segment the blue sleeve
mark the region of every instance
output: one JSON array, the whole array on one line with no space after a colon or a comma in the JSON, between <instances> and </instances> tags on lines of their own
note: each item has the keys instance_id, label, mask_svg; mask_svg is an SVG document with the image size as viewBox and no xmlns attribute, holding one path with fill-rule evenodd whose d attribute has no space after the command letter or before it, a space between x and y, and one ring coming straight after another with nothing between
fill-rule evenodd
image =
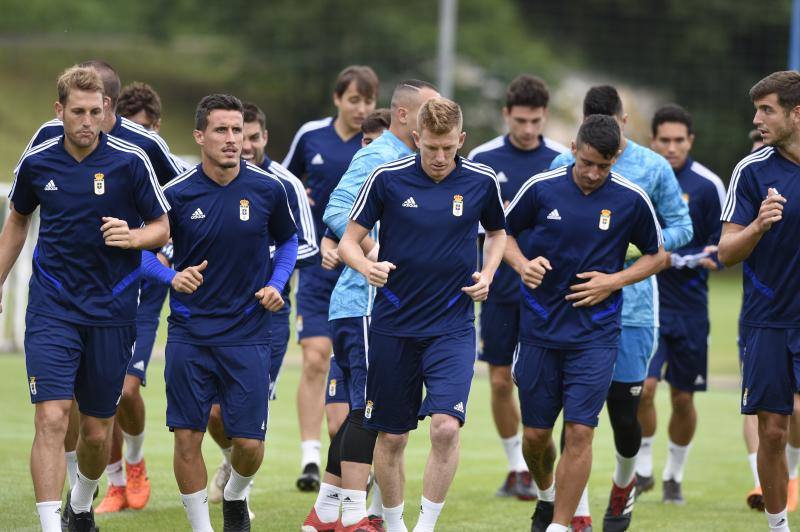
<instances>
[{"instance_id":1,"label":"blue sleeve","mask_svg":"<svg viewBox=\"0 0 800 532\"><path fill-rule=\"evenodd\" d=\"M567 151L560 154L553 159L550 164L550 169L553 169L570 164L574 162L574 158L571 152Z\"/></svg>"},{"instance_id":2,"label":"blue sleeve","mask_svg":"<svg viewBox=\"0 0 800 532\"><path fill-rule=\"evenodd\" d=\"M338 241L342 237L346 228L349 214L361 186L365 183L370 172L369 168L374 169L374 165L369 165L367 156L353 160L347 170L331 194L323 216L323 223L335 233Z\"/></svg>"},{"instance_id":3,"label":"blue sleeve","mask_svg":"<svg viewBox=\"0 0 800 532\"><path fill-rule=\"evenodd\" d=\"M369 230L373 228L378 220L382 217L385 199L384 182L382 178L383 174L379 174L373 179L368 179L360 189L350 214L349 218Z\"/></svg>"},{"instance_id":4,"label":"blue sleeve","mask_svg":"<svg viewBox=\"0 0 800 532\"><path fill-rule=\"evenodd\" d=\"M765 190L763 197L759 192L750 172L748 168L744 168L739 175L734 175L731 180L730 187L728 191L725 206L722 212L721 221L728 222L743 226L748 226L757 216L762 202L766 194Z\"/></svg>"},{"instance_id":5,"label":"blue sleeve","mask_svg":"<svg viewBox=\"0 0 800 532\"><path fill-rule=\"evenodd\" d=\"M480 222L483 228L487 231L494 231L506 228L506 222L504 213L502 197L497 179L494 175L488 184L487 195L480 217Z\"/></svg>"},{"instance_id":6,"label":"blue sleeve","mask_svg":"<svg viewBox=\"0 0 800 532\"><path fill-rule=\"evenodd\" d=\"M326 230L324 234L324 238L327 238L336 241L337 243L341 240L340 239L329 227L326 227Z\"/></svg>"},{"instance_id":7,"label":"blue sleeve","mask_svg":"<svg viewBox=\"0 0 800 532\"><path fill-rule=\"evenodd\" d=\"M298 239L297 234L295 234L277 246L273 260L272 275L267 285L274 287L277 291L282 293L288 280L294 269L297 257L298 245Z\"/></svg>"},{"instance_id":8,"label":"blue sleeve","mask_svg":"<svg viewBox=\"0 0 800 532\"><path fill-rule=\"evenodd\" d=\"M663 238L655 211L651 203L642 196L636 198L637 203L636 218L633 222L630 241L645 254L654 254L658 252L659 246L663 244Z\"/></svg>"},{"instance_id":9,"label":"blue sleeve","mask_svg":"<svg viewBox=\"0 0 800 532\"><path fill-rule=\"evenodd\" d=\"M537 214L536 195L535 186L530 186L526 187L524 183L520 190L512 200L506 212L506 227L508 234L516 238L523 232L534 227Z\"/></svg>"},{"instance_id":10,"label":"blue sleeve","mask_svg":"<svg viewBox=\"0 0 800 532\"><path fill-rule=\"evenodd\" d=\"M693 237L693 226L688 207L682 196L682 192L671 166L665 159L659 157L659 165L657 169L658 177L651 199L657 213L664 222L663 236L665 249L669 252L687 244Z\"/></svg>"},{"instance_id":11,"label":"blue sleeve","mask_svg":"<svg viewBox=\"0 0 800 532\"><path fill-rule=\"evenodd\" d=\"M176 274L175 270L163 265L152 251L146 250L141 252L141 271L144 278L157 282L164 285L170 285Z\"/></svg>"},{"instance_id":12,"label":"blue sleeve","mask_svg":"<svg viewBox=\"0 0 800 532\"><path fill-rule=\"evenodd\" d=\"M31 185L30 178L30 170L27 161L23 161L17 169L14 182L10 192L9 197L14 206L14 210L23 215L29 215L36 209L39 204L39 200L34 191Z\"/></svg>"},{"instance_id":13,"label":"blue sleeve","mask_svg":"<svg viewBox=\"0 0 800 532\"><path fill-rule=\"evenodd\" d=\"M134 186L134 197L137 210L142 220L147 221L155 220L170 210L169 204L166 199L159 185L156 177L144 160L144 154L141 152L135 154L131 159L130 169L132 174L132 179Z\"/></svg>"},{"instance_id":14,"label":"blue sleeve","mask_svg":"<svg viewBox=\"0 0 800 532\"><path fill-rule=\"evenodd\" d=\"M296 134L290 147L289 151L281 164L293 174L301 178L306 174L306 165L304 157L304 140L303 127Z\"/></svg>"}]
</instances>

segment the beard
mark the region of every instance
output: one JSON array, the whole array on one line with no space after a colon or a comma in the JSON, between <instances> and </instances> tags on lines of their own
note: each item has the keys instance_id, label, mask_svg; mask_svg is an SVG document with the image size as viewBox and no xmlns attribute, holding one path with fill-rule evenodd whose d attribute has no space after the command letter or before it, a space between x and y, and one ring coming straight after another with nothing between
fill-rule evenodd
<instances>
[{"instance_id":1,"label":"beard","mask_svg":"<svg viewBox=\"0 0 800 532\"><path fill-rule=\"evenodd\" d=\"M65 134L69 141L69 142L78 147L82 148L86 148L92 145L97 139L99 132L92 132L92 135L86 136L80 135L77 133L67 133L65 129Z\"/></svg>"}]
</instances>

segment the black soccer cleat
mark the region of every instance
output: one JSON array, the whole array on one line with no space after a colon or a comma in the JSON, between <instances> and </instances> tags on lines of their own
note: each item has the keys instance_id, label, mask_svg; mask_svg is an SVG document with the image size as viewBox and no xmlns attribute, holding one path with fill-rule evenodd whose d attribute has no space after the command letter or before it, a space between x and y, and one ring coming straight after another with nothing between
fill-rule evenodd
<instances>
[{"instance_id":1,"label":"black soccer cleat","mask_svg":"<svg viewBox=\"0 0 800 532\"><path fill-rule=\"evenodd\" d=\"M603 528L604 532L625 532L630 526L635 501L636 483L635 477L627 487L619 487L612 482L612 488L607 509L603 521Z\"/></svg>"},{"instance_id":2,"label":"black soccer cleat","mask_svg":"<svg viewBox=\"0 0 800 532\"><path fill-rule=\"evenodd\" d=\"M663 492L662 501L666 504L685 505L686 502L682 495L681 484L673 479L663 481Z\"/></svg>"},{"instance_id":3,"label":"black soccer cleat","mask_svg":"<svg viewBox=\"0 0 800 532\"><path fill-rule=\"evenodd\" d=\"M534 513L531 518L532 519L531 532L546 532L547 527L552 523L554 512L554 503L538 500Z\"/></svg>"},{"instance_id":4,"label":"black soccer cleat","mask_svg":"<svg viewBox=\"0 0 800 532\"><path fill-rule=\"evenodd\" d=\"M71 491L67 492L66 502L61 513L61 528L62 532L69 532L69 527L68 508L70 505L71 495Z\"/></svg>"},{"instance_id":5,"label":"black soccer cleat","mask_svg":"<svg viewBox=\"0 0 800 532\"><path fill-rule=\"evenodd\" d=\"M308 463L303 469L301 474L296 481L296 485L299 490L305 492L315 492L319 490L320 484L320 470L318 465L314 463Z\"/></svg>"},{"instance_id":6,"label":"black soccer cleat","mask_svg":"<svg viewBox=\"0 0 800 532\"><path fill-rule=\"evenodd\" d=\"M643 493L653 490L655 483L653 476L641 476L637 475L636 492L635 496L637 500Z\"/></svg>"},{"instance_id":7,"label":"black soccer cleat","mask_svg":"<svg viewBox=\"0 0 800 532\"><path fill-rule=\"evenodd\" d=\"M251 528L249 513L246 500L238 500L228 501L223 498L223 532L250 532Z\"/></svg>"},{"instance_id":8,"label":"black soccer cleat","mask_svg":"<svg viewBox=\"0 0 800 532\"><path fill-rule=\"evenodd\" d=\"M88 512L75 513L69 503L65 507L65 512L67 516L67 530L70 532L99 532L99 527L95 526L93 509Z\"/></svg>"}]
</instances>

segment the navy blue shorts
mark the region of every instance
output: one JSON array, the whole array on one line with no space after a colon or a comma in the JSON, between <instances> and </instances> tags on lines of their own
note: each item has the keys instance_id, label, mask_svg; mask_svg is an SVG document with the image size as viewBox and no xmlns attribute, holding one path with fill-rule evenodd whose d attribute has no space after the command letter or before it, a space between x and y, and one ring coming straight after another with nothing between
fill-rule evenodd
<instances>
[{"instance_id":1,"label":"navy blue shorts","mask_svg":"<svg viewBox=\"0 0 800 532\"><path fill-rule=\"evenodd\" d=\"M707 317L686 315L668 314L662 314L660 318L659 339L659 344L655 354L651 360L647 376L661 379L662 375L672 387L686 392L703 391L707 390L707 362L708 338L710 327Z\"/></svg>"},{"instance_id":2,"label":"navy blue shorts","mask_svg":"<svg viewBox=\"0 0 800 532\"><path fill-rule=\"evenodd\" d=\"M300 269L298 273L299 277L296 299L297 312L296 317L296 328L298 341L313 337L323 337L332 338L328 320L330 297L336 283L337 277L331 278L331 272L317 265Z\"/></svg>"},{"instance_id":3,"label":"navy blue shorts","mask_svg":"<svg viewBox=\"0 0 800 532\"><path fill-rule=\"evenodd\" d=\"M480 318L480 345L478 359L495 366L511 366L514 353L518 339L519 327L519 303L510 304L485 302L481 305Z\"/></svg>"},{"instance_id":4,"label":"navy blue shorts","mask_svg":"<svg viewBox=\"0 0 800 532\"><path fill-rule=\"evenodd\" d=\"M519 343L512 368L512 374L518 390L523 426L535 428L552 428L563 408L565 421L595 427L609 391L618 348L608 347L569 350L548 348Z\"/></svg>"},{"instance_id":5,"label":"navy blue shorts","mask_svg":"<svg viewBox=\"0 0 800 532\"><path fill-rule=\"evenodd\" d=\"M268 415L270 348L267 344L243 346L200 346L167 340L165 376L167 400L167 425L171 430L178 429L206 430L211 404L219 401L226 436L265 440Z\"/></svg>"},{"instance_id":6,"label":"navy blue shorts","mask_svg":"<svg viewBox=\"0 0 800 532\"><path fill-rule=\"evenodd\" d=\"M278 312L273 314L271 318L270 362L269 371L269 396L270 400L276 400L276 388L284 358L287 351L290 337L290 317L291 309L287 301L283 308Z\"/></svg>"},{"instance_id":7,"label":"navy blue shorts","mask_svg":"<svg viewBox=\"0 0 800 532\"><path fill-rule=\"evenodd\" d=\"M344 372L338 363L338 359L334 353L330 358L330 365L327 383L327 388L325 398L325 404L346 403L350 403L349 392L349 387Z\"/></svg>"},{"instance_id":8,"label":"navy blue shorts","mask_svg":"<svg viewBox=\"0 0 800 532\"><path fill-rule=\"evenodd\" d=\"M473 376L476 353L475 330L471 328L439 336L422 338L390 336L369 331L368 371L365 416L365 426L386 433L402 434L416 428L419 420L436 413L447 414L464 423L468 397ZM425 396L423 402L423 383L425 388Z\"/></svg>"},{"instance_id":9,"label":"navy blue shorts","mask_svg":"<svg viewBox=\"0 0 800 532\"><path fill-rule=\"evenodd\" d=\"M77 400L80 412L86 415L99 418L108 418L114 416L120 399L125 375L132 353L136 332L135 325L115 326L91 326L75 324L27 311L24 344L29 390L32 403L53 400Z\"/></svg>"},{"instance_id":10,"label":"navy blue shorts","mask_svg":"<svg viewBox=\"0 0 800 532\"><path fill-rule=\"evenodd\" d=\"M800 329L792 329L749 327L741 329L745 333L742 374L741 414L754 414L760 411L764 411L787 415L792 415L794 403L794 394L798 389L798 378L796 370L800 356Z\"/></svg>"},{"instance_id":11,"label":"navy blue shorts","mask_svg":"<svg viewBox=\"0 0 800 532\"><path fill-rule=\"evenodd\" d=\"M159 316L155 320L142 317L137 317L136 326L136 340L134 345L133 354L127 369L127 374L134 376L139 378L143 386L146 385L146 373L155 343L159 322Z\"/></svg>"},{"instance_id":12,"label":"navy blue shorts","mask_svg":"<svg viewBox=\"0 0 800 532\"><path fill-rule=\"evenodd\" d=\"M366 404L365 395L366 390L369 317L363 316L359 317L331 320L331 328L333 339L334 356L331 360L331 375L334 371L334 366L340 371L342 380L338 381L329 379L327 397L336 398L336 393L331 396L331 392L337 392L338 386L347 390L343 393L348 399L350 410L364 409ZM326 404L337 401L326 400Z\"/></svg>"}]
</instances>

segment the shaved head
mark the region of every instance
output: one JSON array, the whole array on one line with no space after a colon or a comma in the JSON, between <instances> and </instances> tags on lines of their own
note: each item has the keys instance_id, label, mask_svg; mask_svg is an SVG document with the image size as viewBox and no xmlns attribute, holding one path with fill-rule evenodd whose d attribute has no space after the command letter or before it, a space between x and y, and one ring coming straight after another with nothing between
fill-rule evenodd
<instances>
[{"instance_id":1,"label":"shaved head","mask_svg":"<svg viewBox=\"0 0 800 532\"><path fill-rule=\"evenodd\" d=\"M423 102L420 102L420 94L425 88L431 91L438 92L435 86L431 83L415 79L408 79L400 82L395 88L392 96L391 105L392 111L399 107L407 107L411 106L418 107Z\"/></svg>"}]
</instances>

